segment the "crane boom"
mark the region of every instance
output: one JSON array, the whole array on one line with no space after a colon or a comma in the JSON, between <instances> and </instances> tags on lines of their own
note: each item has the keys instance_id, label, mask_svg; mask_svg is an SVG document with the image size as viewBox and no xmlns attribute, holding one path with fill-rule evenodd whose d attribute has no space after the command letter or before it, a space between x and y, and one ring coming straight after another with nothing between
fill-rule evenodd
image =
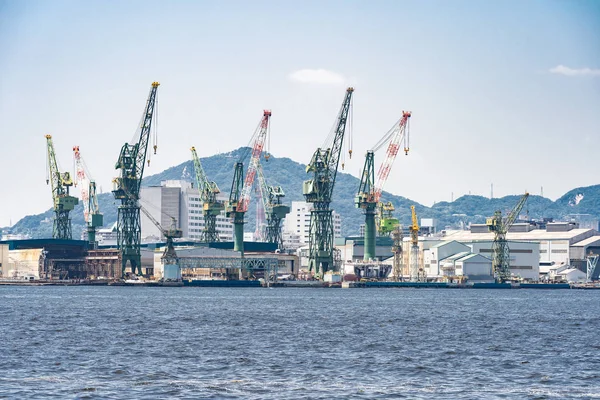
<instances>
[{"instance_id":1,"label":"crane boom","mask_svg":"<svg viewBox=\"0 0 600 400\"><path fill-rule=\"evenodd\" d=\"M220 240L216 225L216 218L224 208L224 202L217 200L217 195L220 191L217 185L214 181L209 181L204 171L199 158L198 158L195 147L192 147L191 149L194 168L196 177L196 181L201 199L203 203L203 209L204 227L202 239L205 242L217 242Z\"/></svg>"},{"instance_id":2,"label":"crane boom","mask_svg":"<svg viewBox=\"0 0 600 400\"><path fill-rule=\"evenodd\" d=\"M53 238L58 239L72 239L72 234L71 221L69 215L70 211L78 204L78 198L69 195L69 188L74 184L70 172L60 172L56 157L51 135L46 135L47 151L47 172L46 183L51 185L54 211L55 215L53 223Z\"/></svg>"},{"instance_id":3,"label":"crane boom","mask_svg":"<svg viewBox=\"0 0 600 400\"><path fill-rule=\"evenodd\" d=\"M254 143L252 149L251 157L244 181L244 185L241 193L241 197L239 201L238 210L242 212L247 212L250 200L250 196L252 188L256 175L258 167L267 136L269 125L269 121L272 114L270 110L264 110L262 119L257 130L254 135Z\"/></svg>"},{"instance_id":4,"label":"crane boom","mask_svg":"<svg viewBox=\"0 0 600 400\"><path fill-rule=\"evenodd\" d=\"M158 82L153 82L146 103L140 124L136 132L137 142L133 144L125 143L121 149L115 168L120 171L120 176L114 179L113 196L117 199L122 201L118 208L117 229L117 244L121 254L122 273L124 276L128 261L134 274L137 269L141 275L141 254L140 250L141 240L140 208L139 201L140 190L146 159L153 118L155 114L155 106L157 102L157 96Z\"/></svg>"},{"instance_id":5,"label":"crane boom","mask_svg":"<svg viewBox=\"0 0 600 400\"><path fill-rule=\"evenodd\" d=\"M170 228L166 229L163 227L161 225L145 208L140 205L141 210L149 219L162 233L166 239L166 247L164 252L161 258L164 264L177 264L177 255L173 243L173 238L182 238L182 230L177 227L177 223L176 218L170 216L171 220L171 224Z\"/></svg>"},{"instance_id":6,"label":"crane boom","mask_svg":"<svg viewBox=\"0 0 600 400\"><path fill-rule=\"evenodd\" d=\"M84 207L84 219L87 225L88 239L91 248L95 248L97 244L96 241L96 228L103 226L103 216L100 212L96 192L96 183L91 176L83 158L80 152L79 146L74 146L73 148L75 165L76 165L76 178L75 185L80 184L80 191Z\"/></svg>"},{"instance_id":7,"label":"crane boom","mask_svg":"<svg viewBox=\"0 0 600 400\"><path fill-rule=\"evenodd\" d=\"M510 267L510 250L506 238L506 234L518 216L525 204L530 193L526 192L505 218L502 218L502 212L498 209L494 214L494 216L486 219L486 224L489 230L494 233L494 239L492 245L492 266L494 275L498 281L503 282L509 280L511 276Z\"/></svg>"},{"instance_id":8,"label":"crane boom","mask_svg":"<svg viewBox=\"0 0 600 400\"><path fill-rule=\"evenodd\" d=\"M389 131L384 138L389 138L389 143L386 152L386 159L380 166L377 176L377 180L374 189L374 199L377 203L380 199L383 189L388 177L395 159L400 149L400 144L404 139L404 150L405 154L408 154L409 148L409 120L411 116L411 112L407 111L403 111L403 116ZM377 147L373 150L376 151Z\"/></svg>"},{"instance_id":9,"label":"crane boom","mask_svg":"<svg viewBox=\"0 0 600 400\"><path fill-rule=\"evenodd\" d=\"M404 110L402 116L371 150L367 151L359 189L355 197L355 207L363 209L365 215L364 246L364 261L368 261L377 257L375 253L376 243L377 227L375 221L377 204L379 204L384 186L392 167L394 161L400 149L402 141L404 141L404 152L408 155L409 147L409 135L408 124L412 113ZM388 144L386 154L386 158L379 168L377 178L375 178L374 157L374 153L386 144ZM380 226L388 226L397 222L392 215L393 207L388 207L387 220L380 220ZM390 229L384 231L380 230L379 233L389 233L393 229L393 225Z\"/></svg>"},{"instance_id":10,"label":"crane boom","mask_svg":"<svg viewBox=\"0 0 600 400\"><path fill-rule=\"evenodd\" d=\"M311 215L309 233L309 269L319 275L322 270L323 274L334 267L334 254L333 242L334 236L332 214L330 207L331 200L336 179L337 170L339 163L354 88L348 87L337 117L331 145L324 149L319 147L313 155L306 169L306 173L312 173L312 178L303 182L303 193L306 201L313 204Z\"/></svg>"},{"instance_id":11,"label":"crane boom","mask_svg":"<svg viewBox=\"0 0 600 400\"><path fill-rule=\"evenodd\" d=\"M279 249L283 249L283 239L281 231L281 221L290 211L290 207L282 204L282 198L286 196L281 186L274 186L268 185L264 176L264 172L261 164L259 163L257 168L259 185L263 201L262 205L267 219L266 236L266 241L269 243L277 243Z\"/></svg>"},{"instance_id":12,"label":"crane boom","mask_svg":"<svg viewBox=\"0 0 600 400\"><path fill-rule=\"evenodd\" d=\"M244 216L248 208L252 188L257 172L258 164L265 145L269 127L270 118L272 114L270 110L264 110L261 120L251 139L252 144L252 152L248 168L242 186L243 170L243 161L247 153L243 151L240 158L236 164L230 193L229 200L226 206L226 216L233 218L234 230L234 251L240 251L244 255L243 242ZM264 158L268 158L268 153Z\"/></svg>"}]
</instances>

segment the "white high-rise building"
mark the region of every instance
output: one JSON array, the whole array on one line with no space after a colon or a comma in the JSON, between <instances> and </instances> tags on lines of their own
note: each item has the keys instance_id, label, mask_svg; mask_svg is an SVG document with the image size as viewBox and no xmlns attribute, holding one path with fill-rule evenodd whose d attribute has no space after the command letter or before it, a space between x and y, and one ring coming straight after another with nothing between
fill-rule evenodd
<instances>
[{"instance_id":1,"label":"white high-rise building","mask_svg":"<svg viewBox=\"0 0 600 400\"><path fill-rule=\"evenodd\" d=\"M170 227L171 223L170 215L177 219L177 225L182 231L183 237L195 240L200 240L204 229L204 221L200 196L197 188L189 182L176 180L161 181L161 186L141 188L141 205L165 228ZM216 228L222 241L233 241L233 225L230 218L226 218L224 210L216 220ZM164 239L158 228L142 213L142 239L148 241L153 239L160 240ZM227 200L226 196L219 196L218 200Z\"/></svg>"},{"instance_id":2,"label":"white high-rise building","mask_svg":"<svg viewBox=\"0 0 600 400\"><path fill-rule=\"evenodd\" d=\"M286 217L283 223L284 237L286 232L289 233L293 233L299 236L300 244L309 244L310 217L312 208L313 208L312 204L302 201L292 201L290 213ZM338 238L341 237L341 216L333 210L333 216L334 238Z\"/></svg>"}]
</instances>

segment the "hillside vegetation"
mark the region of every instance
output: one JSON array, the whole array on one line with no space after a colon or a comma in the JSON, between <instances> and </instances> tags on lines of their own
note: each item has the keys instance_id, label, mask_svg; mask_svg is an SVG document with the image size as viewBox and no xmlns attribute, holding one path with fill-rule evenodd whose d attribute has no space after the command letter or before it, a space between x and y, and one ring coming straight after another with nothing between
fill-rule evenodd
<instances>
[{"instance_id":1,"label":"hillside vegetation","mask_svg":"<svg viewBox=\"0 0 600 400\"><path fill-rule=\"evenodd\" d=\"M392 202L396 209L395 215L404 224L410 224L410 206L415 204L417 213L420 218L435 218L438 222L438 228L466 226L470 223L481 223L496 210L507 212L517 203L522 194L491 199L480 196L465 195L452 202L439 202L431 207L427 207L404 197L384 192L382 200ZM600 219L600 185L573 189L554 202L541 196L530 196L521 214L530 218L550 217L561 220L570 214L590 214ZM288 204L292 201L302 201L302 182L310 177L305 171L305 165L287 158L271 156L268 161L261 160L268 184L283 186L286 196L283 201ZM355 235L359 233L360 227L364 220L361 210L354 208L354 198L360 182L352 175L339 171L333 197L332 208L342 216L342 230L344 235ZM201 159L202 164L209 179L214 180L224 194L229 194L235 163L245 152L244 166L248 166L248 148L240 148L228 153L224 153ZM19 221L11 228L4 228L3 232L28 234L35 238L51 238L53 213L50 209L44 213L25 217ZM191 181L195 178L192 161L187 161L157 174L149 176L142 181L144 186L158 185L165 180L182 180ZM110 192L98 195L99 205L104 217L105 226L110 226L116 221L118 203ZM71 214L74 238L79 238L85 227L83 216L83 205L80 203ZM253 231L255 224L256 204L253 198L246 216L246 231Z\"/></svg>"}]
</instances>

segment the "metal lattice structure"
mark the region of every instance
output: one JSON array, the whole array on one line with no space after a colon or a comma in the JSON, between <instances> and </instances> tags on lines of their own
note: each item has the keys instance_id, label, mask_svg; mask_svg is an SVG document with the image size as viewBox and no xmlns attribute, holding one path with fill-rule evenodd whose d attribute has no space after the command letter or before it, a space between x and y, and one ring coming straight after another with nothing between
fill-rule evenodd
<instances>
[{"instance_id":1,"label":"metal lattice structure","mask_svg":"<svg viewBox=\"0 0 600 400\"><path fill-rule=\"evenodd\" d=\"M586 282L588 283L592 282L595 271L597 267L599 256L599 255L594 254L587 257L586 256L587 266L587 277Z\"/></svg>"},{"instance_id":2,"label":"metal lattice structure","mask_svg":"<svg viewBox=\"0 0 600 400\"><path fill-rule=\"evenodd\" d=\"M197 155L195 147L191 147L192 159L195 171L196 179L201 201L203 202L203 207L204 229L202 235L202 240L205 242L216 242L220 241L219 235L216 226L216 221L217 217L225 207L224 202L216 199L220 191L215 181L209 181L202 167L200 160Z\"/></svg>"},{"instance_id":3,"label":"metal lattice structure","mask_svg":"<svg viewBox=\"0 0 600 400\"><path fill-rule=\"evenodd\" d=\"M313 173L313 178L303 182L303 193L306 201L312 204L309 232L309 270L314 271L318 275L334 268L334 260L333 247L334 234L332 216L332 211L330 207L337 171L342 150L344 137L354 89L350 87L346 91L342 105L338 113L336 123L333 130L331 144L326 141L326 145L316 150L306 169L307 173Z\"/></svg>"},{"instance_id":4,"label":"metal lattice structure","mask_svg":"<svg viewBox=\"0 0 600 400\"><path fill-rule=\"evenodd\" d=\"M113 194L116 199L122 201L118 207L117 230L117 244L121 253L122 267L122 275L125 275L128 262L132 273L141 272L141 254L140 250L141 240L141 230L139 196L142 179L147 156L147 151L155 108L157 92L159 82L153 82L146 103L140 124L135 135L133 144L125 143L122 148L115 169L120 170L120 176L114 179L114 187ZM156 153L156 143L154 149Z\"/></svg>"},{"instance_id":5,"label":"metal lattice structure","mask_svg":"<svg viewBox=\"0 0 600 400\"><path fill-rule=\"evenodd\" d=\"M494 216L486 219L486 224L489 230L493 232L495 236L492 245L492 266L495 277L497 281L502 282L509 280L511 276L510 267L510 250L506 238L506 234L515 221L526 202L529 195L527 191L520 199L516 205L504 219L502 216L502 212L499 210L494 213Z\"/></svg>"},{"instance_id":6,"label":"metal lattice structure","mask_svg":"<svg viewBox=\"0 0 600 400\"><path fill-rule=\"evenodd\" d=\"M401 281L403 273L403 265L402 260L403 250L402 246L403 240L403 234L402 229L400 225L396 225L392 233L393 245L391 250L394 255L393 263L394 281Z\"/></svg>"},{"instance_id":7,"label":"metal lattice structure","mask_svg":"<svg viewBox=\"0 0 600 400\"><path fill-rule=\"evenodd\" d=\"M84 217L87 227L88 240L91 249L97 248L96 235L97 228L103 226L103 214L100 212L97 197L95 180L92 178L80 152L79 146L74 146L73 149L76 168L76 175L75 185L80 184L80 192L84 207Z\"/></svg>"},{"instance_id":8,"label":"metal lattice structure","mask_svg":"<svg viewBox=\"0 0 600 400\"><path fill-rule=\"evenodd\" d=\"M163 265L171 264L174 265L178 263L178 258L176 252L174 248L173 241L176 238L182 238L182 230L177 227L177 222L175 218L171 216L169 216L171 219L171 225L168 229L161 226L161 225L144 207L140 206L141 211L147 216L150 220L162 233L166 239L166 245L165 250L161 258Z\"/></svg>"},{"instance_id":9,"label":"metal lattice structure","mask_svg":"<svg viewBox=\"0 0 600 400\"><path fill-rule=\"evenodd\" d=\"M419 265L419 245L418 238L419 228L417 216L415 206L411 206L411 214L412 224L410 228L411 240L410 265L409 273L411 282L417 282L422 280L422 274L420 274Z\"/></svg>"},{"instance_id":10,"label":"metal lattice structure","mask_svg":"<svg viewBox=\"0 0 600 400\"><path fill-rule=\"evenodd\" d=\"M282 204L282 198L286 196L281 186L271 186L267 184L261 164L259 162L258 167L259 186L262 199L262 204L267 221L266 232L266 241L269 243L277 243L279 249L283 249L283 239L281 229L281 221L290 211L290 207Z\"/></svg>"},{"instance_id":11,"label":"metal lattice structure","mask_svg":"<svg viewBox=\"0 0 600 400\"><path fill-rule=\"evenodd\" d=\"M242 186L243 166L243 161L247 153L243 152L235 167L234 175L228 203L226 205L226 215L233 219L234 229L234 251L240 251L243 257L244 252L243 245L244 218L249 205L252 188L257 172L259 161L267 140L270 118L272 114L270 110L264 110L261 120L251 139L252 145L252 151L247 172ZM264 157L268 160L268 154Z\"/></svg>"},{"instance_id":12,"label":"metal lattice structure","mask_svg":"<svg viewBox=\"0 0 600 400\"><path fill-rule=\"evenodd\" d=\"M46 135L47 153L47 170L46 183L51 185L54 211L53 232L52 236L56 239L72 239L72 233L71 220L69 214L79 202L76 197L69 195L69 188L74 185L70 172L60 172L55 153L51 135Z\"/></svg>"},{"instance_id":13,"label":"metal lattice structure","mask_svg":"<svg viewBox=\"0 0 600 400\"><path fill-rule=\"evenodd\" d=\"M360 184L359 189L355 198L355 207L362 208L365 215L365 233L364 238L365 244L364 261L368 261L375 258L375 253L377 229L376 222L377 206L381 198L382 192L396 157L401 148L403 142L405 155L409 152L409 121L411 116L411 112L403 111L403 115L371 150L367 151ZM386 144L388 144L386 154L386 158L379 168L376 181L375 177L374 153ZM393 221L379 221L385 224L389 224ZM389 217L392 218L390 212Z\"/></svg>"}]
</instances>

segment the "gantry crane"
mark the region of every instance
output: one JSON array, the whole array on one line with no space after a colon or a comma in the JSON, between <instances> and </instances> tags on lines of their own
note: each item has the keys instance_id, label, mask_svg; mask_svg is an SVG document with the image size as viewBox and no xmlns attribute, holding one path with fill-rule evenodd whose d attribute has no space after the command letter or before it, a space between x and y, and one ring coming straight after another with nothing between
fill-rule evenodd
<instances>
[{"instance_id":1,"label":"gantry crane","mask_svg":"<svg viewBox=\"0 0 600 400\"><path fill-rule=\"evenodd\" d=\"M202 240L205 242L216 242L220 241L219 235L216 226L216 219L217 217L225 207L224 201L217 200L217 195L221 192L214 181L209 181L203 169L194 146L191 149L196 178L197 185L201 199L203 203L203 207L204 229L202 235Z\"/></svg>"},{"instance_id":2,"label":"gantry crane","mask_svg":"<svg viewBox=\"0 0 600 400\"><path fill-rule=\"evenodd\" d=\"M515 221L526 202L529 195L530 194L526 192L515 206L505 218L502 217L502 212L498 209L493 216L486 219L486 224L489 230L494 233L494 238L492 246L492 266L495 277L499 282L504 282L510 279L511 275L510 270L510 250L506 238L506 234Z\"/></svg>"},{"instance_id":3,"label":"gantry crane","mask_svg":"<svg viewBox=\"0 0 600 400\"><path fill-rule=\"evenodd\" d=\"M69 188L74 185L70 172L60 172L55 153L51 135L45 135L47 146L47 160L46 183L51 185L54 211L55 215L53 223L53 230L52 237L55 239L72 239L72 233L71 220L69 216L70 211L78 204L78 198L73 196L69 195Z\"/></svg>"},{"instance_id":4,"label":"gantry crane","mask_svg":"<svg viewBox=\"0 0 600 400\"><path fill-rule=\"evenodd\" d=\"M405 154L408 154L409 148L409 120L411 116L411 112L407 111L403 111L403 115L371 150L367 151L364 167L358 192L355 198L355 207L364 209L365 219L365 232L364 239L365 243L364 256L364 261L368 261L375 258L376 227L375 218L377 212L376 207L380 200L384 186L391 170L394 161L401 147L403 141ZM385 161L380 165L377 176L377 181L375 181L374 162L374 152L386 144L388 144Z\"/></svg>"},{"instance_id":5,"label":"gantry crane","mask_svg":"<svg viewBox=\"0 0 600 400\"><path fill-rule=\"evenodd\" d=\"M419 268L419 249L418 240L419 226L415 206L411 206L411 211L412 223L410 228L411 240L410 265L410 269L409 273L410 277L410 281L416 282L422 280L422 275Z\"/></svg>"},{"instance_id":6,"label":"gantry crane","mask_svg":"<svg viewBox=\"0 0 600 400\"><path fill-rule=\"evenodd\" d=\"M315 270L317 277L322 272L323 274L334 267L334 249L333 245L334 235L332 216L332 211L330 207L339 162L342 151L344 136L354 88L348 87L342 105L338 113L336 123L324 145L316 150L306 169L306 173L313 173L313 178L303 182L303 193L306 201L313 204L311 212L309 232L309 271ZM352 151L350 148L349 153L351 158Z\"/></svg>"},{"instance_id":7,"label":"gantry crane","mask_svg":"<svg viewBox=\"0 0 600 400\"><path fill-rule=\"evenodd\" d=\"M283 249L283 239L281 231L281 221L290 211L290 207L282 204L282 198L286 196L281 186L270 186L266 182L261 164L259 162L258 167L259 186L260 188L264 212L267 220L266 233L266 241L269 243L276 243L279 249Z\"/></svg>"},{"instance_id":8,"label":"gantry crane","mask_svg":"<svg viewBox=\"0 0 600 400\"><path fill-rule=\"evenodd\" d=\"M235 166L234 175L229 200L226 205L226 215L233 219L234 229L234 251L239 251L243 257L244 253L243 242L244 221L245 213L247 212L252 188L256 176L259 161L266 143L269 127L269 121L272 114L270 110L264 110L261 120L252 137L251 142L253 143L251 156L243 185L242 186L243 166L243 161L248 152L243 152ZM269 155L268 153L264 156L268 160Z\"/></svg>"},{"instance_id":9,"label":"gantry crane","mask_svg":"<svg viewBox=\"0 0 600 400\"><path fill-rule=\"evenodd\" d=\"M73 149L76 169L75 174L76 178L75 182L75 186L80 185L80 190L84 208L84 217L87 227L88 240L90 248L94 249L97 247L96 236L96 230L103 225L103 215L99 209L96 191L96 182L91 176L87 167L81 155L79 146L75 145Z\"/></svg>"},{"instance_id":10,"label":"gantry crane","mask_svg":"<svg viewBox=\"0 0 600 400\"><path fill-rule=\"evenodd\" d=\"M140 210L139 199L140 190L146 159L156 101L158 82L153 82L146 103L140 124L134 137L137 142L132 144L125 143L122 148L115 169L120 170L120 176L114 179L114 188L113 192L115 199L122 201L118 208L117 231L117 244L121 254L122 272L124 276L128 261L134 274L137 268L141 275L141 254L140 250L141 238ZM156 143L153 149L156 153Z\"/></svg>"}]
</instances>

